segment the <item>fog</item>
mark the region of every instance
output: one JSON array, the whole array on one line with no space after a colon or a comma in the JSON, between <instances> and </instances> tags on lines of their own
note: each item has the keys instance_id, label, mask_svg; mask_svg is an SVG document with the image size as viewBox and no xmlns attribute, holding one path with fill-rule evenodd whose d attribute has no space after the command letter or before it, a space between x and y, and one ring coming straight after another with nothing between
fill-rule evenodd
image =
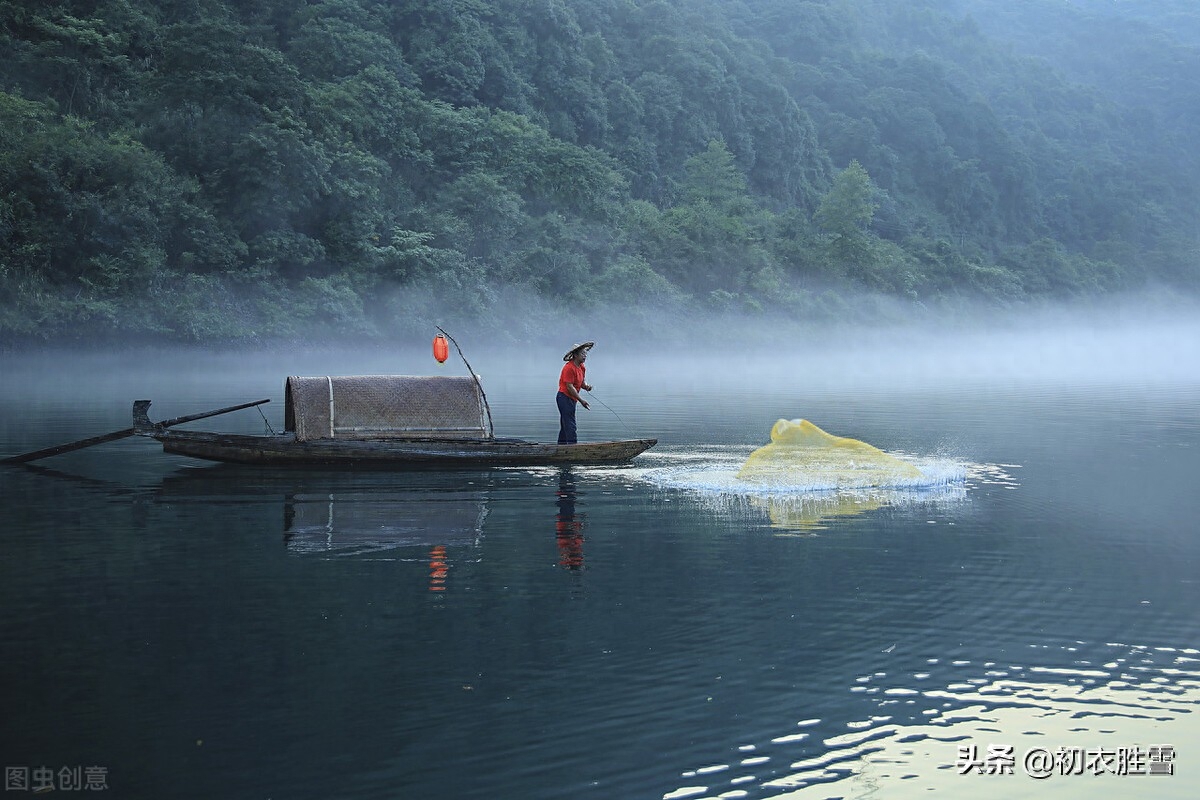
<instances>
[{"instance_id":1,"label":"fog","mask_svg":"<svg viewBox=\"0 0 1200 800\"><path fill-rule=\"evenodd\" d=\"M344 343L331 346L368 372L386 371L392 364L416 371L463 368L453 347L448 365L439 368L429 356L429 339L439 324L455 337L476 372L496 379L496 374L533 375L555 374L563 352L575 342L596 341L588 363L595 382L662 383L702 390L705 386L739 384L749 380L794 379L823 384L875 384L881 387L966 382L1192 383L1200 379L1200 303L1163 290L1082 304L1044 303L1007 307L961 304L936 308L865 294L848 301L844 317L713 311L702 313L680 307L600 307L570 315L543 299L513 296L504 305L511 313L486 319L444 317L429 320L426 334L407 334L390 343L365 346ZM306 352L319 364L321 347Z\"/></svg>"},{"instance_id":2,"label":"fog","mask_svg":"<svg viewBox=\"0 0 1200 800\"><path fill-rule=\"evenodd\" d=\"M685 316L675 309L596 309L584 315L565 316L545 307L532 314L527 306L511 319L431 318L422 334L420 321L408 321L409 333L368 341L279 342L249 345L161 347L145 343L18 348L0 356L5 376L3 394L8 398L157 392L156 397L184 396L221 381L268 395L280 392L286 375L365 374L467 374L453 346L446 365L432 359L430 342L439 324L455 338L486 389L504 383L555 379L565 350L575 342L595 340L589 361L589 378L603 399L605 387L639 392L704 393L766 381L801 387L866 386L880 390L929 388L959 384L1193 384L1200 380L1200 308L1193 302L1152 295L1086 307L1055 305L1004 310L986 309L942 319L903 317L892 308L874 318L837 321L726 313Z\"/></svg>"}]
</instances>

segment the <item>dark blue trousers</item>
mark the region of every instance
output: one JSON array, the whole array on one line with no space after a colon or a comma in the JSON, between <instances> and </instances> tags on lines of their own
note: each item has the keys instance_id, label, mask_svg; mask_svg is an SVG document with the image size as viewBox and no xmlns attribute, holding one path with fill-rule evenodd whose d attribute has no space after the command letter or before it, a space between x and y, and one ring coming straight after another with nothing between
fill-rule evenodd
<instances>
[{"instance_id":1,"label":"dark blue trousers","mask_svg":"<svg viewBox=\"0 0 1200 800\"><path fill-rule=\"evenodd\" d=\"M577 444L576 402L560 390L556 395L556 401L560 416L560 430L558 438L558 444Z\"/></svg>"}]
</instances>

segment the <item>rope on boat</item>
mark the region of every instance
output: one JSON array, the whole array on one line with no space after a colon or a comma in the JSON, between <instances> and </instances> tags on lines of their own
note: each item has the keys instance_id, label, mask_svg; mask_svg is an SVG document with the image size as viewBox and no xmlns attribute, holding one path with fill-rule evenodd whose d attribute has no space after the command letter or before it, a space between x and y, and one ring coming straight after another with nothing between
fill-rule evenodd
<instances>
[{"instance_id":1,"label":"rope on boat","mask_svg":"<svg viewBox=\"0 0 1200 800\"><path fill-rule=\"evenodd\" d=\"M489 439L494 439L494 428L489 404L479 378L467 360L456 340L441 327L435 325L436 329L448 338L451 343L453 343L458 353L462 359L479 390L487 416L489 428Z\"/></svg>"},{"instance_id":2,"label":"rope on boat","mask_svg":"<svg viewBox=\"0 0 1200 800\"><path fill-rule=\"evenodd\" d=\"M273 428L270 424L268 420L260 407L256 405L256 407L260 414L268 431L269 431L271 435L277 435Z\"/></svg>"}]
</instances>

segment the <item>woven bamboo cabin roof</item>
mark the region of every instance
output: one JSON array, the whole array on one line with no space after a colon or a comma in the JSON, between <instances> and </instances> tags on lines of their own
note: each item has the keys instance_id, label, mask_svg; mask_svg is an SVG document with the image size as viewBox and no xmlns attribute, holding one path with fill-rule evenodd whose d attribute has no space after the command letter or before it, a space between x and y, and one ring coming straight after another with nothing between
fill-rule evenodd
<instances>
[{"instance_id":1,"label":"woven bamboo cabin roof","mask_svg":"<svg viewBox=\"0 0 1200 800\"><path fill-rule=\"evenodd\" d=\"M287 377L285 388L285 430L295 433L296 441L322 439L471 438L488 438L483 399L479 386L472 377L412 376L345 376L299 377Z\"/></svg>"}]
</instances>

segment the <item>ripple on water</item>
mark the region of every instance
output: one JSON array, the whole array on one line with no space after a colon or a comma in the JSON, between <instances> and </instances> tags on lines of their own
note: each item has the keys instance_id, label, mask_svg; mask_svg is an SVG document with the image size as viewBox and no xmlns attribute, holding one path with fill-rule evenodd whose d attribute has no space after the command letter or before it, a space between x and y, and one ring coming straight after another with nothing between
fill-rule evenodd
<instances>
[{"instance_id":1,"label":"ripple on water","mask_svg":"<svg viewBox=\"0 0 1200 800\"><path fill-rule=\"evenodd\" d=\"M729 791L750 792L756 797L781 797L872 796L882 779L904 779L904 785L890 784L900 797L926 796L930 790L957 797L967 786L973 795L1004 797L1018 781L1074 797L1081 781L1103 779L1115 781L1153 780L1169 796L1187 797L1187 788L1176 778L1131 777L1115 774L1053 775L1054 780L1036 782L1023 772L1023 756L1032 749L1102 751L1169 746L1180 750L1195 745L1200 735L1193 720L1200 709L1200 664L1193 649L1110 643L1074 643L1029 646L1047 660L1073 666L1017 665L931 657L894 672L875 672L850 679L846 688L858 698L858 713L848 708L844 719L809 719L800 723L807 735L786 732L760 743L738 745L741 757L729 756L733 766L718 773L697 769L684 772L690 797L727 797ZM987 754L992 745L1012 746L1016 759L1012 776L996 776L989 787L965 774L962 753ZM1174 690L1165 694L1149 694L1167 684ZM1095 658L1073 658L1083 648ZM879 692L861 693L865 683Z\"/></svg>"}]
</instances>

